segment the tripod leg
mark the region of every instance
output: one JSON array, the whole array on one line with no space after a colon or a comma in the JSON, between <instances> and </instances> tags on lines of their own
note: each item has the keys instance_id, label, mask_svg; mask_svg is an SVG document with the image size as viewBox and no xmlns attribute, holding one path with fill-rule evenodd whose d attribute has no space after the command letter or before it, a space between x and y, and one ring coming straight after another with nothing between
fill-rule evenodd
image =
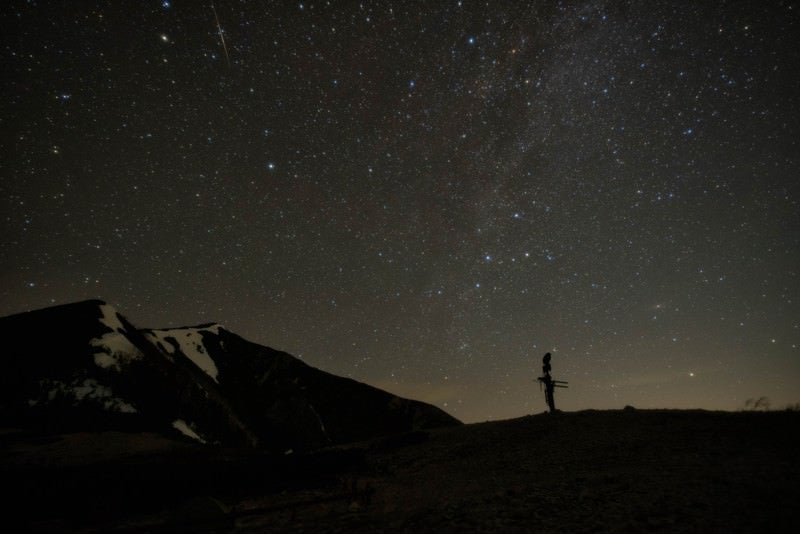
<instances>
[{"instance_id":1,"label":"tripod leg","mask_svg":"<svg viewBox=\"0 0 800 534\"><path fill-rule=\"evenodd\" d=\"M552 387L548 386L546 390L546 400L551 413L555 412L554 393L554 391Z\"/></svg>"}]
</instances>

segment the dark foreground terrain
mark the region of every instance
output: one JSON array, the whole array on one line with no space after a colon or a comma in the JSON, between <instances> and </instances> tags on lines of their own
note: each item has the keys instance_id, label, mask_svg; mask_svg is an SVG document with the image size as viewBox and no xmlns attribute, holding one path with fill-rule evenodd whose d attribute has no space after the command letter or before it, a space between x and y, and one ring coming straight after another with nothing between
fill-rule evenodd
<instances>
[{"instance_id":1,"label":"dark foreground terrain","mask_svg":"<svg viewBox=\"0 0 800 534\"><path fill-rule=\"evenodd\" d=\"M40 437L9 430L0 434L0 474L5 522L32 531L217 531L221 532L318 531L570 531L800 532L800 412L745 413L624 410L549 414L407 434L304 454L266 455L250 451L226 450L169 440L154 434L92 433Z\"/></svg>"}]
</instances>

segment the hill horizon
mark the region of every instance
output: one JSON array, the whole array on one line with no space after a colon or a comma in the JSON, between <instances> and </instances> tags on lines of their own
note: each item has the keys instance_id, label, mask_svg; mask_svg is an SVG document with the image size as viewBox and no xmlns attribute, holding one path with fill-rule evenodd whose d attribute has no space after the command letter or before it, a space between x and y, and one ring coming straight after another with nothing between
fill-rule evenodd
<instances>
[{"instance_id":1,"label":"hill horizon","mask_svg":"<svg viewBox=\"0 0 800 534\"><path fill-rule=\"evenodd\" d=\"M631 395L630 399L612 389L605 400L597 404L587 404L580 401L593 386L578 376L567 375L556 369L559 378L569 378L570 390L557 391L556 405L560 410L574 412L588 410L611 410L622 409L628 406L648 410L696 410L719 411L775 410L792 409L800 406L800 398L774 402L770 391L755 391L734 403L714 403L702 404L689 401L682 404L655 401L635 402L636 395ZM464 423L475 423L506 420L547 411L543 392L536 382L540 365L538 356L534 356L531 362L527 385L515 394L522 399L520 411L503 411L495 415L458 417ZM439 395L435 388L431 389L419 384L385 380L358 380L369 385L401 397L418 399L428 404L432 404L449 413L450 404L446 402L436 402ZM211 327L219 327L227 330L226 326L213 320L194 324L184 322L174 325L149 326L141 330L146 331L164 331L188 329L203 329ZM94 297L62 304L18 312L7 316L12 317L40 311L91 303L109 305L107 301L101 298ZM310 363L313 359L308 355L301 360ZM621 384L616 390L621 391L626 387ZM630 386L635 390L637 386Z\"/></svg>"}]
</instances>

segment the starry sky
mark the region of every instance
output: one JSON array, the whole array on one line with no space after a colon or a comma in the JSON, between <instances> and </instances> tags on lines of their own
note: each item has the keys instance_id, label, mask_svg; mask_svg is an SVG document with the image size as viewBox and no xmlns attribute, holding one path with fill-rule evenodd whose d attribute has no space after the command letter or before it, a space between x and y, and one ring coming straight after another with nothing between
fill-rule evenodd
<instances>
[{"instance_id":1,"label":"starry sky","mask_svg":"<svg viewBox=\"0 0 800 534\"><path fill-rule=\"evenodd\" d=\"M537 1L324 2L200 1L73 2L13 0L3 8L0 164L0 316L89 298L103 298L141 328L218 322L247 339L292 353L311 365L434 404L466 422L522 416L547 409L537 383L543 352L553 352L553 376L571 387L556 392L556 406L565 410L624 407L743 409L747 399L768 396L774 409L800 401L800 209L799 2Z\"/></svg>"}]
</instances>

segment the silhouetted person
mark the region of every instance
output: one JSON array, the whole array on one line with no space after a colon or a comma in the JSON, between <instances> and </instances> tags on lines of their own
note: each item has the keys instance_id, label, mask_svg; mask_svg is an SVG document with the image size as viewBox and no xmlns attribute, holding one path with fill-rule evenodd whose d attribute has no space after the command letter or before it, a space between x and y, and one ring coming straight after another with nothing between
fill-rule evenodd
<instances>
[{"instance_id":1,"label":"silhouetted person","mask_svg":"<svg viewBox=\"0 0 800 534\"><path fill-rule=\"evenodd\" d=\"M551 355L549 352L544 355L542 368L543 376L538 378L539 381L545 385L545 393L546 401L551 413L555 413L554 392L555 384L550 374L551 368L550 359L551 361Z\"/></svg>"}]
</instances>

